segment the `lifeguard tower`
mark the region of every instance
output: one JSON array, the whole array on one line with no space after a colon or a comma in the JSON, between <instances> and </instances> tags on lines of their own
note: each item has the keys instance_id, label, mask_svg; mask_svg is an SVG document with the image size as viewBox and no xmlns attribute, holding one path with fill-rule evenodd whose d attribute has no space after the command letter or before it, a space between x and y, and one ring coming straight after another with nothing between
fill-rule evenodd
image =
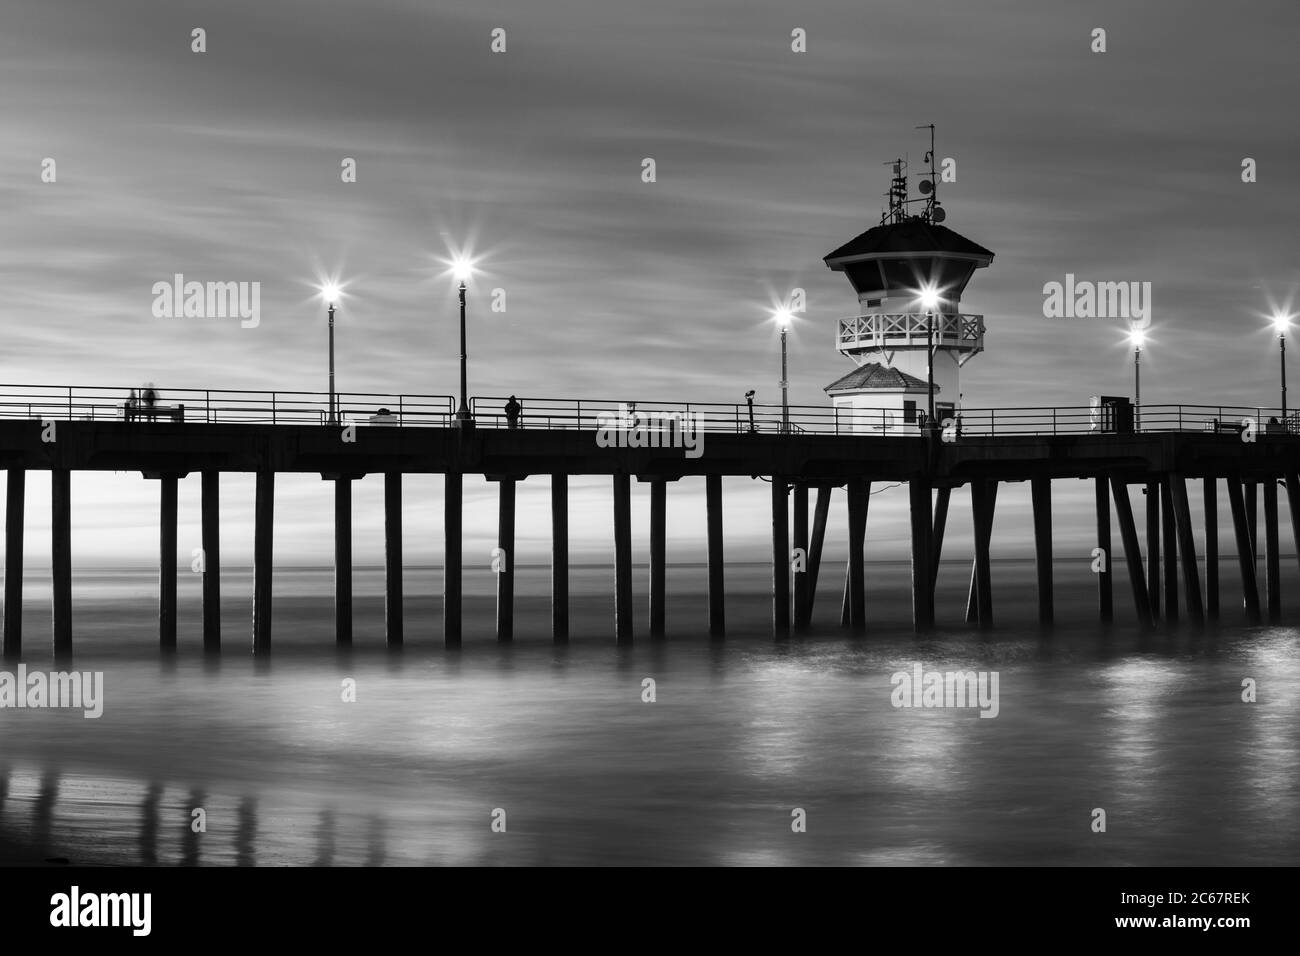
<instances>
[{"instance_id":1,"label":"lifeguard tower","mask_svg":"<svg viewBox=\"0 0 1300 956\"><path fill-rule=\"evenodd\" d=\"M990 265L994 253L941 224L947 215L938 201L932 128L930 150L926 153L927 175L919 184L920 197L910 199L906 160L895 160L887 208L878 224L825 256L827 267L845 274L858 297L858 314L837 321L836 348L858 367L825 388L836 409L840 429L867 434L916 434L927 420L940 424L958 412L961 367L984 348L984 316L961 313L960 299L975 270Z\"/></svg>"}]
</instances>

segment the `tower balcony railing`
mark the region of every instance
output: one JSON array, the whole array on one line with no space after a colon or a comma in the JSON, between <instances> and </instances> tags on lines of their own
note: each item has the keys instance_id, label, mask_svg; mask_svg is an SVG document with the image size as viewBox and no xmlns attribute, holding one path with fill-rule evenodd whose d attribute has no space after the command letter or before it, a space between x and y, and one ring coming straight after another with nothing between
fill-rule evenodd
<instances>
[{"instance_id":1,"label":"tower balcony railing","mask_svg":"<svg viewBox=\"0 0 1300 956\"><path fill-rule=\"evenodd\" d=\"M888 350L926 347L928 335L932 345L971 354L983 351L984 315L957 313L936 313L929 315L923 311L903 313L873 313L841 319L837 324L837 348L841 351L876 349Z\"/></svg>"}]
</instances>

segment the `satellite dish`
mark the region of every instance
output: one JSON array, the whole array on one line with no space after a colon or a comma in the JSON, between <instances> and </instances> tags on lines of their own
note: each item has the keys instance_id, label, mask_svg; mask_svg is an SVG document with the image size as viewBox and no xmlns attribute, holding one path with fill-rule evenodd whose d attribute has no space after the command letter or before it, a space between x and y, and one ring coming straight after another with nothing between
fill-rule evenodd
<instances>
[{"instance_id":1,"label":"satellite dish","mask_svg":"<svg viewBox=\"0 0 1300 956\"><path fill-rule=\"evenodd\" d=\"M933 210L933 221L937 223L942 223L946 218L946 211L940 206L936 204Z\"/></svg>"},{"instance_id":2,"label":"satellite dish","mask_svg":"<svg viewBox=\"0 0 1300 956\"><path fill-rule=\"evenodd\" d=\"M919 190L922 195L929 195L933 190L933 184L928 180L923 179L919 183Z\"/></svg>"}]
</instances>

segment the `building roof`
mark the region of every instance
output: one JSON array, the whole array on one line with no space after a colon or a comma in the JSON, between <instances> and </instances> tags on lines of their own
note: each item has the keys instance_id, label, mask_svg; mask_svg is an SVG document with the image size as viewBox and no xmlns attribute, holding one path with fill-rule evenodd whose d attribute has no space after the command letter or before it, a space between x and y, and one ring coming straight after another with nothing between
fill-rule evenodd
<instances>
[{"instance_id":1,"label":"building roof","mask_svg":"<svg viewBox=\"0 0 1300 956\"><path fill-rule=\"evenodd\" d=\"M873 389L889 390L912 389L928 389L928 382L907 374L899 370L876 363L866 363L825 387L826 392Z\"/></svg>"},{"instance_id":2,"label":"building roof","mask_svg":"<svg viewBox=\"0 0 1300 956\"><path fill-rule=\"evenodd\" d=\"M929 223L919 218L912 218L899 223L891 223L875 226L846 243L823 258L832 269L835 260L868 255L879 255L883 256L924 252L941 252L992 259L995 253L942 225Z\"/></svg>"}]
</instances>

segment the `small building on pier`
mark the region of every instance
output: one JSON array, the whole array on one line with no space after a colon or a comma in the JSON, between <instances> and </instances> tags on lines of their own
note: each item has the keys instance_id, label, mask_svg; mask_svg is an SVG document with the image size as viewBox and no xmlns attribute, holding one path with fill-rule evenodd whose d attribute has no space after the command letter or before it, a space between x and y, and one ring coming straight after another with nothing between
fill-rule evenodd
<instances>
[{"instance_id":1,"label":"small building on pier","mask_svg":"<svg viewBox=\"0 0 1300 956\"><path fill-rule=\"evenodd\" d=\"M834 404L836 430L880 435L887 434L915 433L919 422L918 414L927 408L928 382L895 368L869 361L824 388ZM936 402L942 395L936 387Z\"/></svg>"}]
</instances>

